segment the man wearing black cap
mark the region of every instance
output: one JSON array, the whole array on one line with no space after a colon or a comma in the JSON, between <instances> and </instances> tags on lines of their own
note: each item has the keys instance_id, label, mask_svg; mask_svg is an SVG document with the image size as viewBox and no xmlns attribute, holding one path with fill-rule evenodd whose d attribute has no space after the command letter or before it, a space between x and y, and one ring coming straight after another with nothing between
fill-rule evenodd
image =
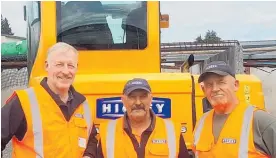
<instances>
[{"instance_id":1,"label":"man wearing black cap","mask_svg":"<svg viewBox=\"0 0 276 158\"><path fill-rule=\"evenodd\" d=\"M275 146L276 142L276 118L264 111L260 110L253 106L246 105L239 102L236 93L239 87L239 81L235 79L235 74L229 65L222 61L215 61L208 64L204 69L198 80L199 83L203 82L203 86L202 89L207 99L210 103L213 109L203 115L197 123L194 133L193 149L198 158L213 157L229 157L242 158L246 157L250 158L252 157L256 158L267 157L276 157L276 150Z\"/></svg>"},{"instance_id":2,"label":"man wearing black cap","mask_svg":"<svg viewBox=\"0 0 276 158\"><path fill-rule=\"evenodd\" d=\"M163 119L155 115L151 108L150 108L152 100L151 88L148 83L147 80L139 78L134 78L126 83L123 90L122 101L126 110L124 117L114 120L108 122L100 125L100 140L97 158L124 158L128 157L133 158L158 158L162 157L171 158L189 158L188 152L183 138L181 134L181 129L180 124L173 123L172 121Z\"/></svg>"}]
</instances>

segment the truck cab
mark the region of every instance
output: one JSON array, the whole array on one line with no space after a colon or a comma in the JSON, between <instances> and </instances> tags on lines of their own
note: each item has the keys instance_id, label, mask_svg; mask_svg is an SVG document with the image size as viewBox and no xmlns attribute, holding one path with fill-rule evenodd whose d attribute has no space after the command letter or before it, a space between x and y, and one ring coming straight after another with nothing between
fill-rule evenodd
<instances>
[{"instance_id":1,"label":"truck cab","mask_svg":"<svg viewBox=\"0 0 276 158\"><path fill-rule=\"evenodd\" d=\"M185 139L188 149L191 149L193 131L196 121L206 110L203 105L203 100L204 96L197 81L198 76L188 73L165 73L161 72L161 67L160 36L161 28L167 28L169 24L167 15L161 15L160 10L160 2L156 1L116 1L112 2L104 1L44 1L38 2L34 1L28 3L26 7L26 18L28 26L28 33L27 37L28 47L28 59L29 85L31 86L35 83L40 81L47 74L44 70L44 64L47 54L47 49L57 42L65 42L71 45L77 49L79 53L79 60L78 71L76 75L74 85L75 89L86 96L89 102L94 108L93 110L94 122L98 129L100 123L123 116L125 111L120 97L121 97L124 85L129 80L137 77L147 79L152 89L153 96L152 109L159 116L166 119L170 119L181 124L182 128L181 131ZM256 78L245 77L241 76L242 84L251 86L250 96L255 94L263 98L260 83ZM252 98L250 101L263 105L263 100ZM238 94L244 100L243 96L244 92L242 88Z\"/></svg>"}]
</instances>

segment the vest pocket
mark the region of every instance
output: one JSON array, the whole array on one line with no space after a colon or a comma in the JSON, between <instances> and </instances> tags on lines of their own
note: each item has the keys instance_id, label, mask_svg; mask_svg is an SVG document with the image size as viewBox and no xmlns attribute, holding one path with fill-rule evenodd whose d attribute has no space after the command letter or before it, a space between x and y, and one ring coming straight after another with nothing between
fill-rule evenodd
<instances>
[{"instance_id":1,"label":"vest pocket","mask_svg":"<svg viewBox=\"0 0 276 158\"><path fill-rule=\"evenodd\" d=\"M211 151L212 147L210 143L198 143L196 147L196 151L198 155L198 157L207 158L216 158L213 156Z\"/></svg>"},{"instance_id":2,"label":"vest pocket","mask_svg":"<svg viewBox=\"0 0 276 158\"><path fill-rule=\"evenodd\" d=\"M158 158L156 157L160 158L164 157L164 158L166 157L167 158L169 154L169 150L167 146L167 144L162 145L158 144L159 145L154 146L156 145L151 145L151 147L149 149L150 157L154 157Z\"/></svg>"},{"instance_id":3,"label":"vest pocket","mask_svg":"<svg viewBox=\"0 0 276 158\"><path fill-rule=\"evenodd\" d=\"M75 118L74 120L75 126L83 128L87 128L87 125L84 119L80 118Z\"/></svg>"},{"instance_id":4,"label":"vest pocket","mask_svg":"<svg viewBox=\"0 0 276 158\"><path fill-rule=\"evenodd\" d=\"M211 148L211 144L207 143L198 143L196 147L196 149L197 151L206 152L210 151L212 147Z\"/></svg>"},{"instance_id":5,"label":"vest pocket","mask_svg":"<svg viewBox=\"0 0 276 158\"><path fill-rule=\"evenodd\" d=\"M74 122L76 129L78 137L83 138L87 138L87 125L84 119L79 118L75 118L74 121Z\"/></svg>"}]
</instances>

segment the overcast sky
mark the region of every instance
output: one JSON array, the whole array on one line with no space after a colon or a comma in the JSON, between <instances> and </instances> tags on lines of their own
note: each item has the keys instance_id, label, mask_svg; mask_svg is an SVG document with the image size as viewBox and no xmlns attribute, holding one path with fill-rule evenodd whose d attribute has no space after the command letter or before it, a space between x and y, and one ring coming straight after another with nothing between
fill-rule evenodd
<instances>
[{"instance_id":1,"label":"overcast sky","mask_svg":"<svg viewBox=\"0 0 276 158\"><path fill-rule=\"evenodd\" d=\"M161 12L165 14L165 13L170 15L170 27L167 29L162 29L161 40L164 42L192 41L200 34L204 37L206 30L213 30L217 32L219 37L225 40L272 40L272 39L276 40L276 1L262 2L263 1L255 2L248 2L250 1L239 2L235 1L231 2L218 1L208 2L205 1L201 2L178 1L174 2L169 2L161 1ZM1 14L9 20L13 32L18 36L26 36L26 24L23 18L23 9L24 1L1 1Z\"/></svg>"}]
</instances>

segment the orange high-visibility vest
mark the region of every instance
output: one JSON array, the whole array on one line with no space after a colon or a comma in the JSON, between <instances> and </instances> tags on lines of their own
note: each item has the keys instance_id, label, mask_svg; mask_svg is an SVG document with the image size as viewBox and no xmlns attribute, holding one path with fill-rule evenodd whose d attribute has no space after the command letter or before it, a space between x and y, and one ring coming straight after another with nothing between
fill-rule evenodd
<instances>
[{"instance_id":1,"label":"orange high-visibility vest","mask_svg":"<svg viewBox=\"0 0 276 158\"><path fill-rule=\"evenodd\" d=\"M78 158L82 157L87 144L91 129L93 124L92 117L92 109L86 100L77 108L72 116L69 121L66 120L62 112L58 106L46 90L40 85L35 86L24 90L20 90L16 91L21 103L21 105L25 115L27 123L27 130L24 138L20 141L14 136L12 139L13 150L12 155L15 158Z\"/></svg>"},{"instance_id":2,"label":"orange high-visibility vest","mask_svg":"<svg viewBox=\"0 0 276 158\"><path fill-rule=\"evenodd\" d=\"M238 105L235 109L229 116L226 121L222 129L219 137L216 143L214 141L214 137L212 133L213 122L213 118L214 110L212 110L204 114L198 122L194 131L194 135L193 149L195 153L197 158L264 158L269 157L264 154L257 151L254 145L252 125L253 123L253 114L256 109L255 107L251 106Z\"/></svg>"},{"instance_id":3,"label":"orange high-visibility vest","mask_svg":"<svg viewBox=\"0 0 276 158\"><path fill-rule=\"evenodd\" d=\"M145 158L177 158L179 151L179 145L181 126L173 123L169 120L165 120L158 117L156 117L156 121L155 128L152 133L147 142L145 149ZM133 158L137 158L137 155L131 140L128 135L123 128L123 118L118 118L120 119L110 121L106 123L100 125L100 136L103 154L105 158L127 158L125 157Z\"/></svg>"}]
</instances>

